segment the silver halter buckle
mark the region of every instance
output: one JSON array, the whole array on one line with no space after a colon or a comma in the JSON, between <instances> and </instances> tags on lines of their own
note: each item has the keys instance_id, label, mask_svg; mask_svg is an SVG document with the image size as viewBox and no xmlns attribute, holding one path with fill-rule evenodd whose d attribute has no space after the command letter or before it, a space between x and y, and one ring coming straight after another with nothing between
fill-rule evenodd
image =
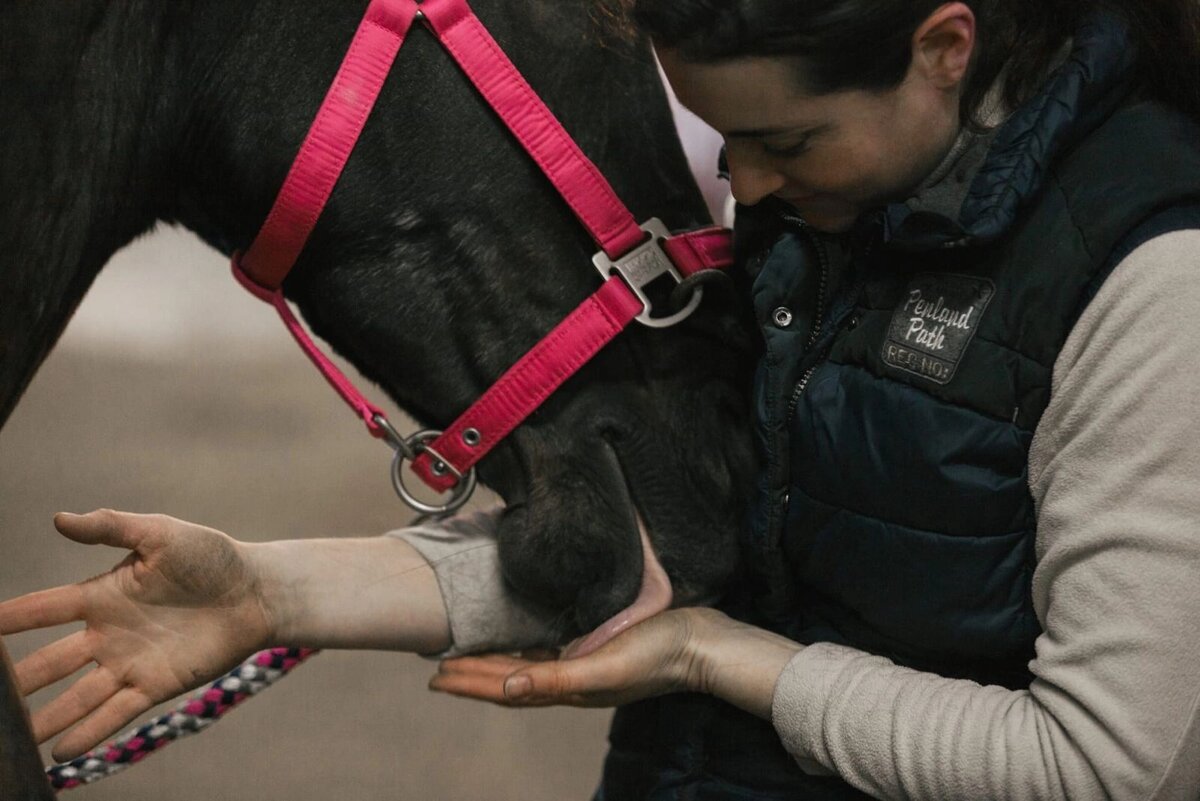
<instances>
[{"instance_id":1,"label":"silver halter buckle","mask_svg":"<svg viewBox=\"0 0 1200 801\"><path fill-rule=\"evenodd\" d=\"M686 307L676 313L662 317L652 317L652 302L643 289L662 276L669 274L677 284L683 282L683 277L668 256L661 243L670 237L670 233L659 218L651 218L639 227L650 236L646 241L622 257L613 262L602 250L593 257L593 261L601 275L606 280L614 273L621 277L643 304L643 312L636 317L638 322L653 328L668 328L684 320L692 314L701 303L703 293L701 288L696 288Z\"/></svg>"}]
</instances>

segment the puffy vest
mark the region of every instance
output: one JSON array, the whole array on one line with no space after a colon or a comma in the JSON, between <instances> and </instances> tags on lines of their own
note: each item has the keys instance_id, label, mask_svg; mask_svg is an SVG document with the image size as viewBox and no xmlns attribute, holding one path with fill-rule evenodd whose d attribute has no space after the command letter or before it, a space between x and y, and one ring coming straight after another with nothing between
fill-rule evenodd
<instances>
[{"instance_id":1,"label":"puffy vest","mask_svg":"<svg viewBox=\"0 0 1200 801\"><path fill-rule=\"evenodd\" d=\"M1132 57L1121 24L1100 16L1078 32L1072 57L999 132L957 220L896 205L875 215L844 241L845 259L800 221L766 209L740 218L739 242L754 277L753 301L765 344L755 386L758 441L764 465L743 546L748 569L726 610L803 643L840 642L924 671L1016 688L1029 686L1028 666L1040 628L1030 599L1036 518L1027 482L1028 447L1050 396L1054 361L1079 316L1120 257L1137 244L1171 228L1200 227L1200 214L1179 214L1200 202L1200 128L1169 108L1132 99L1126 82ZM839 779L806 776L783 750L771 726L714 699L677 694L618 710L600 795L604 799L839 799L864 797Z\"/></svg>"}]
</instances>

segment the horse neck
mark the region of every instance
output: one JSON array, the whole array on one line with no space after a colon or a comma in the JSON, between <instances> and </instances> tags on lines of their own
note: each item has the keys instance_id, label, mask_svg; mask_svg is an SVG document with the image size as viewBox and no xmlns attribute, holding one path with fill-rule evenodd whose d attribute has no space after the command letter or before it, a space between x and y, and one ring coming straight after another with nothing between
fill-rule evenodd
<instances>
[{"instance_id":1,"label":"horse neck","mask_svg":"<svg viewBox=\"0 0 1200 801\"><path fill-rule=\"evenodd\" d=\"M169 85L174 66L169 59L172 19L182 4L140 0L81 0L69 3L7 3L0 5L0 133L6 152L0 163L0 325L0 424L6 419L16 400L101 267L116 249L153 224L158 204L171 188L153 180L152 162L164 152L162 144L171 134L164 110L162 86Z\"/></svg>"}]
</instances>

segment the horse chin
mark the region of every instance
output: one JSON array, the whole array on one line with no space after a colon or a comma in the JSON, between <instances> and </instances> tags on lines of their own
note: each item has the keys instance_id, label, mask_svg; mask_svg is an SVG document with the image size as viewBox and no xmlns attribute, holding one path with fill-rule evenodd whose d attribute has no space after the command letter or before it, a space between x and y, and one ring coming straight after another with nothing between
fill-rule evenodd
<instances>
[{"instance_id":1,"label":"horse chin","mask_svg":"<svg viewBox=\"0 0 1200 801\"><path fill-rule=\"evenodd\" d=\"M633 603L607 620L589 634L571 643L563 652L563 658L579 658L594 652L627 629L669 608L673 599L672 585L653 548L643 520L638 513L637 520L642 549L643 563L642 578L639 592Z\"/></svg>"},{"instance_id":2,"label":"horse chin","mask_svg":"<svg viewBox=\"0 0 1200 801\"><path fill-rule=\"evenodd\" d=\"M508 507L498 530L499 559L506 580L517 593L558 614L563 639L579 637L576 648L596 649L625 629L669 607L675 595L673 584L651 536L654 517L637 503L613 444L601 434L579 436L578 430L572 438L551 439L541 432L519 433L517 440L524 448L520 459L528 468L529 482L501 493ZM497 476L510 481L516 471L508 470Z\"/></svg>"}]
</instances>

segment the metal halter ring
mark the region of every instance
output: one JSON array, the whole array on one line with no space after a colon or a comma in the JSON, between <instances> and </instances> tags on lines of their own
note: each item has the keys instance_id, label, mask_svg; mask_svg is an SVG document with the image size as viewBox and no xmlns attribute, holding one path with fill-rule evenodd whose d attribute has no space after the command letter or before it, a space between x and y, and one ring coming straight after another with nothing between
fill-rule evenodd
<instances>
[{"instance_id":1,"label":"metal halter ring","mask_svg":"<svg viewBox=\"0 0 1200 801\"><path fill-rule=\"evenodd\" d=\"M434 468L441 464L443 472L451 472L458 476L459 481L450 491L450 497L444 504L438 505L427 504L418 499L409 491L404 482L403 475L404 463L427 451L438 457L427 445L441 436L442 432L434 430L424 430L414 434L403 441L404 447L396 447L391 470L392 485L397 493L405 503L418 512L433 515L443 515L457 511L470 499L477 485L477 475L473 466L464 477L443 461L437 461Z\"/></svg>"}]
</instances>

